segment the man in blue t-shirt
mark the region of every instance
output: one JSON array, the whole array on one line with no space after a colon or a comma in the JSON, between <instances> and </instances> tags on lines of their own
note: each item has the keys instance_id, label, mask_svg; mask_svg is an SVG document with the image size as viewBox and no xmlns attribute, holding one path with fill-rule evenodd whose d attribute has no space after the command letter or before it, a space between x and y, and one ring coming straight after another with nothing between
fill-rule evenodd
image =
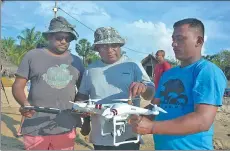
<instances>
[{"instance_id":1,"label":"man in blue t-shirt","mask_svg":"<svg viewBox=\"0 0 230 151\"><path fill-rule=\"evenodd\" d=\"M222 105L222 100L225 89L227 85L227 81L225 76L221 69L214 64L206 60L201 58L201 52L204 41L204 26L202 22L196 19L190 18L176 22L174 25L174 31L172 37L172 45L176 58L181 61L181 65L171 69L164 73L160 80L159 87L155 95L155 99L152 103L157 104L168 112L168 114L160 114L156 116L154 121L149 120L149 118L138 116L132 116L130 122L133 127L133 131L142 134L154 134L155 148L157 150L212 150L213 146L212 142L213 138L213 124L217 111L218 107Z\"/></svg>"}]
</instances>

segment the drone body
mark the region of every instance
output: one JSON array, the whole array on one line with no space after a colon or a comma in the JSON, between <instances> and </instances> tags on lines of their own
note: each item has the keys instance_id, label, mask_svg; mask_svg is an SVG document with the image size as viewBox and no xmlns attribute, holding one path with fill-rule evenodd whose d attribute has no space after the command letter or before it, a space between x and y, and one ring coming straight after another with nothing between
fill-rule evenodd
<instances>
[{"instance_id":1,"label":"drone body","mask_svg":"<svg viewBox=\"0 0 230 151\"><path fill-rule=\"evenodd\" d=\"M139 107L138 107L124 103L117 103L113 105L109 108L105 109L105 110L102 115L103 116L108 119L113 118L115 116L120 115L118 116L127 115L135 115L133 114L140 115L158 115L159 113L159 111L161 111L165 113L168 113L162 109L158 107L156 106L158 105L152 105L154 106L152 110L146 109Z\"/></svg>"},{"instance_id":2,"label":"drone body","mask_svg":"<svg viewBox=\"0 0 230 151\"><path fill-rule=\"evenodd\" d=\"M129 99L114 99L113 102L115 103L107 104L98 104L94 101L96 100L88 100L86 104L86 102L70 102L73 103L73 110L80 112L86 112L96 114L102 116L101 121L101 134L102 136L111 135L113 136L113 141L115 146L118 146L122 144L131 143L139 143L141 137L138 133L137 135L137 139L135 140L125 141L121 142L117 142L116 139L118 137L125 133L127 127L128 121L129 116L134 114L139 115L157 115L160 113L158 112L168 113L156 105L153 105L153 107L150 111L150 109L146 109L128 104ZM106 133L105 134L103 130L104 128L104 124L110 120L114 121L113 122L113 128L112 132Z\"/></svg>"}]
</instances>

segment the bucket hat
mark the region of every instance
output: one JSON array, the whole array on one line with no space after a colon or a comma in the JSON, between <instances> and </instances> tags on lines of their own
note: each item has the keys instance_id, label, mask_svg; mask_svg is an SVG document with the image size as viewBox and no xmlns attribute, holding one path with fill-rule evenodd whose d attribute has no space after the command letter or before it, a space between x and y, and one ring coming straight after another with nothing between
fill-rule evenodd
<instances>
[{"instance_id":1,"label":"bucket hat","mask_svg":"<svg viewBox=\"0 0 230 151\"><path fill-rule=\"evenodd\" d=\"M56 17L58 18L54 18L50 21L49 30L47 31L42 33L42 34L46 39L47 37L47 35L50 34L60 32L64 32L71 33L73 37L73 40L77 40L79 36L77 32L76 32L74 28L76 27L72 25L63 17L61 16Z\"/></svg>"},{"instance_id":2,"label":"bucket hat","mask_svg":"<svg viewBox=\"0 0 230 151\"><path fill-rule=\"evenodd\" d=\"M92 45L93 49L95 49L95 45L102 44L111 44L115 43L120 44L121 48L125 43L125 41L115 29L111 27L101 27L97 29L94 34L94 44Z\"/></svg>"}]
</instances>

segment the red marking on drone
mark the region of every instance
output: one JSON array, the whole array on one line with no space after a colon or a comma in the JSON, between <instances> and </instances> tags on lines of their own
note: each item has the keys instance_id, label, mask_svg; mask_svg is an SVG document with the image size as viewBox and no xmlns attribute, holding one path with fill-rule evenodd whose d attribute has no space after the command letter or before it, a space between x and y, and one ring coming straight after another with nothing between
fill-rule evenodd
<instances>
[{"instance_id":1,"label":"red marking on drone","mask_svg":"<svg viewBox=\"0 0 230 151\"><path fill-rule=\"evenodd\" d=\"M102 104L96 104L95 107L97 109L101 109L102 108Z\"/></svg>"},{"instance_id":2,"label":"red marking on drone","mask_svg":"<svg viewBox=\"0 0 230 151\"><path fill-rule=\"evenodd\" d=\"M98 109L98 104L97 105L96 103L95 108Z\"/></svg>"},{"instance_id":3,"label":"red marking on drone","mask_svg":"<svg viewBox=\"0 0 230 151\"><path fill-rule=\"evenodd\" d=\"M119 114L118 113L116 109L112 109L112 113L115 115Z\"/></svg>"}]
</instances>

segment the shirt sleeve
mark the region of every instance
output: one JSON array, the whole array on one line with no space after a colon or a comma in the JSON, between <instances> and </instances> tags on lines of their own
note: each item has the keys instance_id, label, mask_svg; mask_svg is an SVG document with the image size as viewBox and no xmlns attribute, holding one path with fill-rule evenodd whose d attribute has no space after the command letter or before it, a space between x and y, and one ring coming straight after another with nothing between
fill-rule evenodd
<instances>
[{"instance_id":1,"label":"shirt sleeve","mask_svg":"<svg viewBox=\"0 0 230 151\"><path fill-rule=\"evenodd\" d=\"M206 67L201 68L196 77L196 80L194 84L193 91L193 99L196 105L197 104L206 104L220 106L222 105L222 101L225 89L227 85L227 81L225 76L223 72L219 68L214 65L210 66L211 65L204 66Z\"/></svg>"},{"instance_id":2,"label":"shirt sleeve","mask_svg":"<svg viewBox=\"0 0 230 151\"><path fill-rule=\"evenodd\" d=\"M89 95L90 93L90 81L88 72L90 71L86 70L85 70L83 74L80 86L79 91L79 93L86 95Z\"/></svg>"},{"instance_id":3,"label":"shirt sleeve","mask_svg":"<svg viewBox=\"0 0 230 151\"><path fill-rule=\"evenodd\" d=\"M19 66L15 75L18 76L22 77L28 80L30 79L30 70L31 58L29 54L29 51L23 58Z\"/></svg>"}]
</instances>

